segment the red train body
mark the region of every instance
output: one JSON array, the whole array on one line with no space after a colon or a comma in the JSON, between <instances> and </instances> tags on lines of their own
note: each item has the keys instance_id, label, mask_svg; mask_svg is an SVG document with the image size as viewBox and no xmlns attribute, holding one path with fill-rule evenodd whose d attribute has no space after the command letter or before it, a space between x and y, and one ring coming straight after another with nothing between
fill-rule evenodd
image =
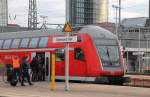
<instances>
[{"instance_id":1,"label":"red train body","mask_svg":"<svg viewBox=\"0 0 150 97\"><path fill-rule=\"evenodd\" d=\"M96 79L100 79L100 77L104 77L111 81L109 78L113 78L120 79L121 77L121 82L124 75L124 71L121 53L119 47L117 37L113 34L99 27L95 26L87 26L79 31L78 33L74 33L70 35L74 36L78 36L77 37L78 42L70 43L69 56L69 72L70 80L79 80L88 81L86 80L95 81ZM43 56L45 65L45 71L48 73L44 75L48 80L50 76L51 58L51 54L56 54L56 78L63 78L65 74L65 62L64 58L65 54L65 43L55 43L52 41L54 37L65 36L65 34L61 33L61 32L57 34L55 33L56 31L49 30L48 29L46 33L44 30L38 30L40 31L29 32L5 33L1 33L0 38L0 54L1 58L4 62L4 64L12 64L11 60L12 56L19 56L20 60L23 56L29 56L29 62L31 62L32 58L37 55L39 55Z\"/></svg>"}]
</instances>

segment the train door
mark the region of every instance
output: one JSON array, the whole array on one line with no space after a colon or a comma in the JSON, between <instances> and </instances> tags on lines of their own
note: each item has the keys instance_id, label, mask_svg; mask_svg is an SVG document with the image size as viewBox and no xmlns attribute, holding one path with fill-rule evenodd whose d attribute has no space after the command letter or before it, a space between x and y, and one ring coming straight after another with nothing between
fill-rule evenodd
<instances>
[{"instance_id":1,"label":"train door","mask_svg":"<svg viewBox=\"0 0 150 97\"><path fill-rule=\"evenodd\" d=\"M34 60L32 59L36 56L36 52L32 52L31 55L31 60Z\"/></svg>"},{"instance_id":2,"label":"train door","mask_svg":"<svg viewBox=\"0 0 150 97\"><path fill-rule=\"evenodd\" d=\"M36 76L36 81L46 81L44 80L49 81L50 81L50 52L33 52L31 55L31 59L34 59L32 58L37 57L38 61L37 63L38 63L36 67L37 70L38 68L37 72L38 71L35 76Z\"/></svg>"},{"instance_id":3,"label":"train door","mask_svg":"<svg viewBox=\"0 0 150 97\"><path fill-rule=\"evenodd\" d=\"M48 81L50 81L51 76L50 78L51 72L50 74L51 69L50 64L51 63L50 60L51 62L50 57L50 52L45 52L45 69L46 67L45 72L45 79Z\"/></svg>"}]
</instances>

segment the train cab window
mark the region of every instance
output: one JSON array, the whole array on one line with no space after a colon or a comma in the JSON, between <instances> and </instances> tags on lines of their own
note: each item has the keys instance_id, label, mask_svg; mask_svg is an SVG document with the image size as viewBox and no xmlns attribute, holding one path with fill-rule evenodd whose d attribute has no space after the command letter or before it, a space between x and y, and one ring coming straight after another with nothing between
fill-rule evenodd
<instances>
[{"instance_id":1,"label":"train cab window","mask_svg":"<svg viewBox=\"0 0 150 97\"><path fill-rule=\"evenodd\" d=\"M20 41L20 39L14 39L12 43L11 48L18 48Z\"/></svg>"},{"instance_id":2,"label":"train cab window","mask_svg":"<svg viewBox=\"0 0 150 97\"><path fill-rule=\"evenodd\" d=\"M84 54L82 50L83 49L77 48L75 48L74 51L75 55L74 53L75 56L75 59L79 60L83 60L84 62L85 58Z\"/></svg>"},{"instance_id":3,"label":"train cab window","mask_svg":"<svg viewBox=\"0 0 150 97\"><path fill-rule=\"evenodd\" d=\"M5 40L0 40L0 48L2 48L3 42Z\"/></svg>"},{"instance_id":4,"label":"train cab window","mask_svg":"<svg viewBox=\"0 0 150 97\"><path fill-rule=\"evenodd\" d=\"M28 44L30 39L28 38L23 38L21 42L21 43L20 47L23 48L27 48Z\"/></svg>"},{"instance_id":5,"label":"train cab window","mask_svg":"<svg viewBox=\"0 0 150 97\"><path fill-rule=\"evenodd\" d=\"M6 40L4 42L3 49L8 49L9 48L11 43L11 39Z\"/></svg>"},{"instance_id":6,"label":"train cab window","mask_svg":"<svg viewBox=\"0 0 150 97\"><path fill-rule=\"evenodd\" d=\"M29 45L29 48L36 48L38 43L39 38L32 38Z\"/></svg>"},{"instance_id":7,"label":"train cab window","mask_svg":"<svg viewBox=\"0 0 150 97\"><path fill-rule=\"evenodd\" d=\"M64 61L64 49L57 49L55 50L56 54L56 62Z\"/></svg>"},{"instance_id":8,"label":"train cab window","mask_svg":"<svg viewBox=\"0 0 150 97\"><path fill-rule=\"evenodd\" d=\"M48 37L41 37L40 41L39 42L39 47L42 48L47 46L48 41Z\"/></svg>"}]
</instances>

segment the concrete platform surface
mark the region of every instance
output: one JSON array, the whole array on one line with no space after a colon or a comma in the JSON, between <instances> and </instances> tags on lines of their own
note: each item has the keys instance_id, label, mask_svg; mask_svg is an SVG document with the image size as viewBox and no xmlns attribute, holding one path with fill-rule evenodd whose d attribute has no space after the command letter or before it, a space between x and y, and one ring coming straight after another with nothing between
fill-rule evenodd
<instances>
[{"instance_id":1,"label":"concrete platform surface","mask_svg":"<svg viewBox=\"0 0 150 97\"><path fill-rule=\"evenodd\" d=\"M50 88L50 86L48 82L35 82L33 86L29 86L26 82L26 86L22 87L19 83L17 86L18 87L13 87L8 84L4 83L5 82L0 81L0 97L2 96L3 97L150 97L150 88L133 87L123 86L118 86L104 85L96 84L78 83L70 83L70 89L67 93L64 88L64 86L65 86L63 82L61 83L57 83L57 88L55 91L51 91Z\"/></svg>"},{"instance_id":2,"label":"concrete platform surface","mask_svg":"<svg viewBox=\"0 0 150 97\"><path fill-rule=\"evenodd\" d=\"M133 79L137 78L135 79L141 79L150 80L150 75L137 75L139 74L135 75L128 75L130 74L124 76L129 77Z\"/></svg>"}]
</instances>

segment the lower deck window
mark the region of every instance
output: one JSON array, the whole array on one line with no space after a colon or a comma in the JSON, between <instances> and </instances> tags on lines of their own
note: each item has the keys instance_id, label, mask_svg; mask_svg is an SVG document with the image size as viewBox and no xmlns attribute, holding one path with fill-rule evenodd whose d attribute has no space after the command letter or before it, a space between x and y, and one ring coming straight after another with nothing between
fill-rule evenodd
<instances>
[{"instance_id":1,"label":"lower deck window","mask_svg":"<svg viewBox=\"0 0 150 97\"><path fill-rule=\"evenodd\" d=\"M56 62L64 61L64 49L57 49L55 50L56 54Z\"/></svg>"},{"instance_id":2,"label":"lower deck window","mask_svg":"<svg viewBox=\"0 0 150 97\"><path fill-rule=\"evenodd\" d=\"M85 60L85 57L83 52L82 49L78 48L75 48L74 53L75 53L74 56L75 54L75 59L80 60Z\"/></svg>"}]
</instances>

